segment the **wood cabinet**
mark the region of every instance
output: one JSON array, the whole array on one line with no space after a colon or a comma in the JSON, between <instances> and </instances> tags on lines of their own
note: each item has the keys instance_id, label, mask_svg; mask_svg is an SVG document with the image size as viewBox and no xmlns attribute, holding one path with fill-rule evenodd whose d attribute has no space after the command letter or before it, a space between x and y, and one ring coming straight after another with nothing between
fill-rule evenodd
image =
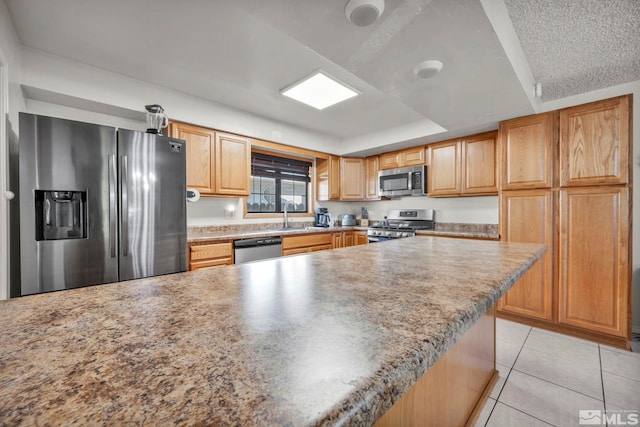
<instances>
[{"instance_id":1,"label":"wood cabinet","mask_svg":"<svg viewBox=\"0 0 640 427\"><path fill-rule=\"evenodd\" d=\"M428 145L429 157L429 161L427 185L427 193L429 197L458 195L461 191L461 145L459 140L452 140Z\"/></svg>"},{"instance_id":2,"label":"wood cabinet","mask_svg":"<svg viewBox=\"0 0 640 427\"><path fill-rule=\"evenodd\" d=\"M250 139L241 136L218 132L210 129L178 122L171 122L169 126L169 136L186 141L187 187L198 189L202 196L245 196L249 195L251 151Z\"/></svg>"},{"instance_id":3,"label":"wood cabinet","mask_svg":"<svg viewBox=\"0 0 640 427\"><path fill-rule=\"evenodd\" d=\"M619 97L560 110L560 159L561 163L560 186L582 186L624 184L629 182L629 146L630 101L629 96Z\"/></svg>"},{"instance_id":4,"label":"wood cabinet","mask_svg":"<svg viewBox=\"0 0 640 427\"><path fill-rule=\"evenodd\" d=\"M513 190L543 188L551 188L554 184L555 168L557 164L557 112L549 112L501 122L499 126L502 171L501 188L505 190Z\"/></svg>"},{"instance_id":5,"label":"wood cabinet","mask_svg":"<svg viewBox=\"0 0 640 427\"><path fill-rule=\"evenodd\" d=\"M332 249L333 247L332 233L326 232L328 233L308 234L293 236L286 236L282 237L282 256L311 252L328 249Z\"/></svg>"},{"instance_id":6,"label":"wood cabinet","mask_svg":"<svg viewBox=\"0 0 640 427\"><path fill-rule=\"evenodd\" d=\"M336 200L340 200L340 158L336 156L330 156L326 159L316 158L316 190L317 200L321 201Z\"/></svg>"},{"instance_id":7,"label":"wood cabinet","mask_svg":"<svg viewBox=\"0 0 640 427\"><path fill-rule=\"evenodd\" d=\"M341 158L340 179L340 200L350 201L351 200L365 200L365 159L361 158Z\"/></svg>"},{"instance_id":8,"label":"wood cabinet","mask_svg":"<svg viewBox=\"0 0 640 427\"><path fill-rule=\"evenodd\" d=\"M214 242L193 243L189 244L188 255L189 253L189 265L188 269L191 271L217 266L233 264L233 245L231 241L226 241L224 242Z\"/></svg>"},{"instance_id":9,"label":"wood cabinet","mask_svg":"<svg viewBox=\"0 0 640 427\"><path fill-rule=\"evenodd\" d=\"M497 194L496 147L497 132L488 132L458 139L431 144L427 148L429 160L427 187L427 192L430 197L485 195Z\"/></svg>"},{"instance_id":10,"label":"wood cabinet","mask_svg":"<svg viewBox=\"0 0 640 427\"><path fill-rule=\"evenodd\" d=\"M365 200L380 200L379 189L379 182L378 173L380 169L380 160L378 156L373 156L365 158Z\"/></svg>"},{"instance_id":11,"label":"wood cabinet","mask_svg":"<svg viewBox=\"0 0 640 427\"><path fill-rule=\"evenodd\" d=\"M368 238L367 231L356 231L355 234L355 245L369 244L368 243Z\"/></svg>"},{"instance_id":12,"label":"wood cabinet","mask_svg":"<svg viewBox=\"0 0 640 427\"><path fill-rule=\"evenodd\" d=\"M560 191L559 285L559 323L622 337L628 337L629 258L629 202L628 189L624 187L596 187L586 188L564 189Z\"/></svg>"},{"instance_id":13,"label":"wood cabinet","mask_svg":"<svg viewBox=\"0 0 640 427\"><path fill-rule=\"evenodd\" d=\"M185 147L186 155L186 182L188 188L195 188L203 195L210 195L215 193L215 178L214 174L215 162L215 131L208 129L183 123L171 122L169 126L168 136L186 141Z\"/></svg>"},{"instance_id":14,"label":"wood cabinet","mask_svg":"<svg viewBox=\"0 0 640 427\"><path fill-rule=\"evenodd\" d=\"M470 195L497 194L498 189L497 176L497 151L496 144L497 132L489 132L467 138L462 142L462 184L461 193Z\"/></svg>"},{"instance_id":15,"label":"wood cabinet","mask_svg":"<svg viewBox=\"0 0 640 427\"><path fill-rule=\"evenodd\" d=\"M333 247L334 249L343 247L347 247L364 244L368 244L368 237L366 231L356 230L350 230L346 231L338 232L333 233Z\"/></svg>"},{"instance_id":16,"label":"wood cabinet","mask_svg":"<svg viewBox=\"0 0 640 427\"><path fill-rule=\"evenodd\" d=\"M630 336L630 291L631 287L630 260L631 211L630 196L630 96L623 96L536 115L505 121L500 124L500 147L502 163L500 225L503 238L512 241L538 238L549 246L540 266L535 266L507 293L498 306L501 317L627 349ZM551 311L548 310L549 292L547 267L552 263ZM554 242L549 243L551 229ZM549 192L555 196L549 203ZM551 221L547 209L552 209ZM523 221L514 223L516 216ZM519 214L513 213L517 205Z\"/></svg>"},{"instance_id":17,"label":"wood cabinet","mask_svg":"<svg viewBox=\"0 0 640 427\"><path fill-rule=\"evenodd\" d=\"M498 302L497 308L504 311L551 321L553 317L552 305L553 295L554 263L554 199L552 190L541 190L513 191L505 191L500 194L499 202L500 208L500 234L503 241L529 243L544 243L548 249L544 255Z\"/></svg>"},{"instance_id":18,"label":"wood cabinet","mask_svg":"<svg viewBox=\"0 0 640 427\"><path fill-rule=\"evenodd\" d=\"M215 194L221 195L238 196L248 196L250 191L251 155L250 140L247 138L225 133L221 133L217 132L215 142Z\"/></svg>"},{"instance_id":19,"label":"wood cabinet","mask_svg":"<svg viewBox=\"0 0 640 427\"><path fill-rule=\"evenodd\" d=\"M418 147L413 147L403 150L381 154L379 157L380 165L380 170L402 167L425 165L425 153L424 146L416 146Z\"/></svg>"}]
</instances>

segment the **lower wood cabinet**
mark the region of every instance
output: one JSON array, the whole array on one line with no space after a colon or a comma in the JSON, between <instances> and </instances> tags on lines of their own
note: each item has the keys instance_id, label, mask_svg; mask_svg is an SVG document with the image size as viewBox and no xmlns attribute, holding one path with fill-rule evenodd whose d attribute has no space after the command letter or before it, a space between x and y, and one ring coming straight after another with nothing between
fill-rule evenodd
<instances>
[{"instance_id":1,"label":"lower wood cabinet","mask_svg":"<svg viewBox=\"0 0 640 427\"><path fill-rule=\"evenodd\" d=\"M328 233L308 234L296 236L288 236L282 237L282 256L304 253L307 253L321 250L332 249L333 247L332 233L326 232Z\"/></svg>"},{"instance_id":2,"label":"lower wood cabinet","mask_svg":"<svg viewBox=\"0 0 640 427\"><path fill-rule=\"evenodd\" d=\"M351 230L347 231L337 232L333 233L333 247L334 249L343 247L347 247L364 244L368 244L368 237L366 231L358 230Z\"/></svg>"},{"instance_id":3,"label":"lower wood cabinet","mask_svg":"<svg viewBox=\"0 0 640 427\"><path fill-rule=\"evenodd\" d=\"M188 270L192 271L212 267L224 265L229 265L233 264L233 245L231 241L224 241L226 242L206 243L193 243L189 244L188 253L189 263Z\"/></svg>"},{"instance_id":4,"label":"lower wood cabinet","mask_svg":"<svg viewBox=\"0 0 640 427\"><path fill-rule=\"evenodd\" d=\"M558 323L564 324L612 335L623 337L628 337L629 277L629 190L625 187L592 187L565 189L560 190L559 299Z\"/></svg>"},{"instance_id":5,"label":"lower wood cabinet","mask_svg":"<svg viewBox=\"0 0 640 427\"><path fill-rule=\"evenodd\" d=\"M527 243L541 243L546 245L548 249L544 256L498 301L497 308L502 311L523 315L539 319L553 320L552 303L553 298L554 236L554 197L551 190L527 190L525 191L505 191L500 194L499 204L500 208L500 234L503 241Z\"/></svg>"}]
</instances>

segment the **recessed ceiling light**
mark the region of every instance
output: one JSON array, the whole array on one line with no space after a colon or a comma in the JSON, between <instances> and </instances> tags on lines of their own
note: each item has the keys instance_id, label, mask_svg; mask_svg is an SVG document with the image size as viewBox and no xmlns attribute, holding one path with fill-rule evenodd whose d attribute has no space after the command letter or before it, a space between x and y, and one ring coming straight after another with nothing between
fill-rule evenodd
<instances>
[{"instance_id":1,"label":"recessed ceiling light","mask_svg":"<svg viewBox=\"0 0 640 427\"><path fill-rule=\"evenodd\" d=\"M352 23L357 26L361 26L361 27L370 25L376 21L384 12L384 0L349 0L346 5L345 10L346 18Z\"/></svg>"},{"instance_id":2,"label":"recessed ceiling light","mask_svg":"<svg viewBox=\"0 0 640 427\"><path fill-rule=\"evenodd\" d=\"M334 79L322 71L318 71L309 76L281 90L281 94L313 107L319 110L323 109L358 95L359 93Z\"/></svg>"},{"instance_id":3,"label":"recessed ceiling light","mask_svg":"<svg viewBox=\"0 0 640 427\"><path fill-rule=\"evenodd\" d=\"M434 77L441 71L443 67L443 62L436 60L428 60L420 63L413 69L413 73L419 78L426 79Z\"/></svg>"}]
</instances>

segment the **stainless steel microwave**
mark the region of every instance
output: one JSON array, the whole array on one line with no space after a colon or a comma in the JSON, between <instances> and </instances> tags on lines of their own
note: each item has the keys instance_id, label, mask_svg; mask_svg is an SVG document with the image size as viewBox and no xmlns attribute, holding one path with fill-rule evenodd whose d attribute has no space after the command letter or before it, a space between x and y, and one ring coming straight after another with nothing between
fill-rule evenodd
<instances>
[{"instance_id":1,"label":"stainless steel microwave","mask_svg":"<svg viewBox=\"0 0 640 427\"><path fill-rule=\"evenodd\" d=\"M378 171L378 175L380 196L387 197L416 196L422 196L426 195L426 166L416 166Z\"/></svg>"}]
</instances>

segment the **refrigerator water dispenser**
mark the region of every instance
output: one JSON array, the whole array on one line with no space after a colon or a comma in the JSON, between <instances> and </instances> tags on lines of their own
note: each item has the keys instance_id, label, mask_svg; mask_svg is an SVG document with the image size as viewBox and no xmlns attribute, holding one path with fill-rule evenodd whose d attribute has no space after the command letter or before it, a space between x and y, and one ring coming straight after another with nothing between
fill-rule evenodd
<instances>
[{"instance_id":1,"label":"refrigerator water dispenser","mask_svg":"<svg viewBox=\"0 0 640 427\"><path fill-rule=\"evenodd\" d=\"M82 239L87 237L87 196L86 191L49 191L35 190L36 228L36 240Z\"/></svg>"}]
</instances>

